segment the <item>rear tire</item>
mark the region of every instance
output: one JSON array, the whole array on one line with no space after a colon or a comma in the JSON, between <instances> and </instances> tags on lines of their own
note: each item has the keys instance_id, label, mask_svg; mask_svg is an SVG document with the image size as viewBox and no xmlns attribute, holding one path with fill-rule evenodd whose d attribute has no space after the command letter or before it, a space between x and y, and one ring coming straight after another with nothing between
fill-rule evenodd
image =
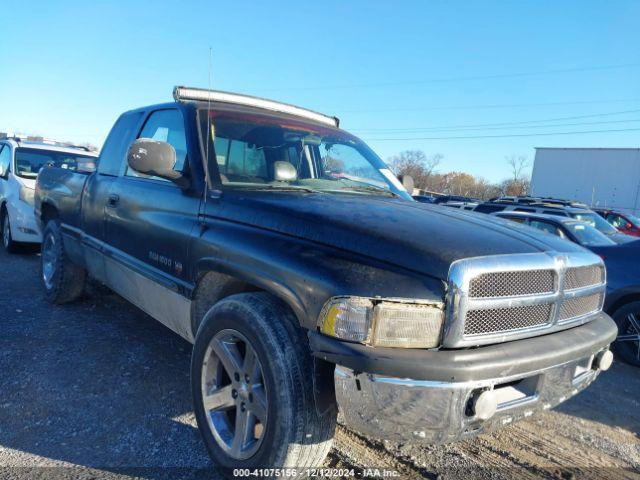
<instances>
[{"instance_id":1,"label":"rear tire","mask_svg":"<svg viewBox=\"0 0 640 480\"><path fill-rule=\"evenodd\" d=\"M207 450L219 469L230 476L234 469L275 468L308 468L321 466L331 447L336 425L336 410L332 409L323 415L317 413L314 400L312 359L304 332L297 325L297 319L281 301L265 293L244 293L230 296L220 301L208 311L198 331L192 356L191 377L195 416ZM247 352L254 352L257 362L247 361L252 355ZM239 430L246 432L239 440L235 439ZM258 370L254 367L245 372L247 364L258 365ZM247 415L248 420L238 421L241 415ZM247 424L251 427L242 429L237 427ZM258 399L264 400L259 406Z\"/></svg>"},{"instance_id":2,"label":"rear tire","mask_svg":"<svg viewBox=\"0 0 640 480\"><path fill-rule=\"evenodd\" d=\"M10 218L6 207L3 207L2 212L0 216L0 223L2 230L2 241L4 249L8 253L16 253L18 249L19 244L13 240L11 231Z\"/></svg>"},{"instance_id":3,"label":"rear tire","mask_svg":"<svg viewBox=\"0 0 640 480\"><path fill-rule=\"evenodd\" d=\"M83 294L86 278L86 273L84 269L71 262L65 251L58 221L50 220L44 230L41 251L41 275L45 289L45 295L48 301L55 304L67 303L77 299Z\"/></svg>"},{"instance_id":4,"label":"rear tire","mask_svg":"<svg viewBox=\"0 0 640 480\"><path fill-rule=\"evenodd\" d=\"M640 367L640 301L636 301L623 306L613 313L613 318L618 326L619 331L618 337L613 345L614 352L627 363Z\"/></svg>"}]
</instances>

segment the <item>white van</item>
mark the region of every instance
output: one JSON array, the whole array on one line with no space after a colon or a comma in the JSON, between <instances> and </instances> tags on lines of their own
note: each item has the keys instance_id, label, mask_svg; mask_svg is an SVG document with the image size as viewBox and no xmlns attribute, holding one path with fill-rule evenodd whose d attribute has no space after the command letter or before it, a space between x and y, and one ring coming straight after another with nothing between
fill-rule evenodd
<instances>
[{"instance_id":1,"label":"white van","mask_svg":"<svg viewBox=\"0 0 640 480\"><path fill-rule=\"evenodd\" d=\"M0 228L2 232L2 244L6 251L14 252L19 243L40 243L42 238L39 226L34 217L34 192L37 175L41 168L47 166L55 166L77 171L95 171L98 154L82 147L77 147L46 143L25 141L17 138L0 139Z\"/></svg>"}]
</instances>

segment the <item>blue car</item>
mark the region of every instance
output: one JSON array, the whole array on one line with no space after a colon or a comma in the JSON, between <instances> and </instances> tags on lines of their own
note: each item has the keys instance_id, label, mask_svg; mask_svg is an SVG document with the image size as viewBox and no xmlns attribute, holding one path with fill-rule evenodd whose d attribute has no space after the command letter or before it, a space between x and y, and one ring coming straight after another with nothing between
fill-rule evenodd
<instances>
[{"instance_id":1,"label":"blue car","mask_svg":"<svg viewBox=\"0 0 640 480\"><path fill-rule=\"evenodd\" d=\"M612 240L588 223L569 217L522 212L507 211L492 214L492 216L510 220L577 243L597 254L603 259L607 270L607 293L603 309L618 323L619 335L614 345L615 350L624 361L636 366L640 366L640 240L619 244Z\"/></svg>"}]
</instances>

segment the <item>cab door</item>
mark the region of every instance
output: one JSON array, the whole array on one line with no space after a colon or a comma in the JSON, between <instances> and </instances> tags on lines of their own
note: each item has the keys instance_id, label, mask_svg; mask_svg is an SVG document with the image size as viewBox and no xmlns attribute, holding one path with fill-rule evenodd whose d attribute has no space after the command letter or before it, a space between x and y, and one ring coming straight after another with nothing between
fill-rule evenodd
<instances>
[{"instance_id":1,"label":"cab door","mask_svg":"<svg viewBox=\"0 0 640 480\"><path fill-rule=\"evenodd\" d=\"M110 286L151 315L188 339L191 333L188 315L188 297L190 292L188 256L191 236L199 223L199 212L201 196L194 189L185 190L168 180L142 175L132 170L126 163L118 177L112 184L106 205L107 271ZM170 143L175 149L177 158L175 170L186 173L189 163L184 121L181 111L175 107L149 112L137 138L149 138Z\"/></svg>"}]
</instances>

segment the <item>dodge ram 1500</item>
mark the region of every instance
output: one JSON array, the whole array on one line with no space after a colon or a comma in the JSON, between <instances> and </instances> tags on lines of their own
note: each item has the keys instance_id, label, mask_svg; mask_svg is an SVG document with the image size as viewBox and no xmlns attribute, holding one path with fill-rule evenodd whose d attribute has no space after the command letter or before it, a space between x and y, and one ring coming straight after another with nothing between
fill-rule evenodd
<instances>
[{"instance_id":1,"label":"dodge ram 1500","mask_svg":"<svg viewBox=\"0 0 640 480\"><path fill-rule=\"evenodd\" d=\"M47 298L54 303L69 302L81 296L87 275L96 278L193 344L191 379L195 415L209 454L222 469L269 467L314 467L322 464L332 443L338 410L349 427L368 436L414 442L450 443L553 407L585 388L612 362L609 344L616 338L616 325L602 310L607 274L599 257L570 242L479 214L415 202L388 168L362 141L339 128L339 119L287 104L232 93L176 87L173 102L127 111L117 120L103 147L96 172L88 175L58 168L44 168L37 178L36 214L43 228L42 277Z\"/></svg>"}]
</instances>

